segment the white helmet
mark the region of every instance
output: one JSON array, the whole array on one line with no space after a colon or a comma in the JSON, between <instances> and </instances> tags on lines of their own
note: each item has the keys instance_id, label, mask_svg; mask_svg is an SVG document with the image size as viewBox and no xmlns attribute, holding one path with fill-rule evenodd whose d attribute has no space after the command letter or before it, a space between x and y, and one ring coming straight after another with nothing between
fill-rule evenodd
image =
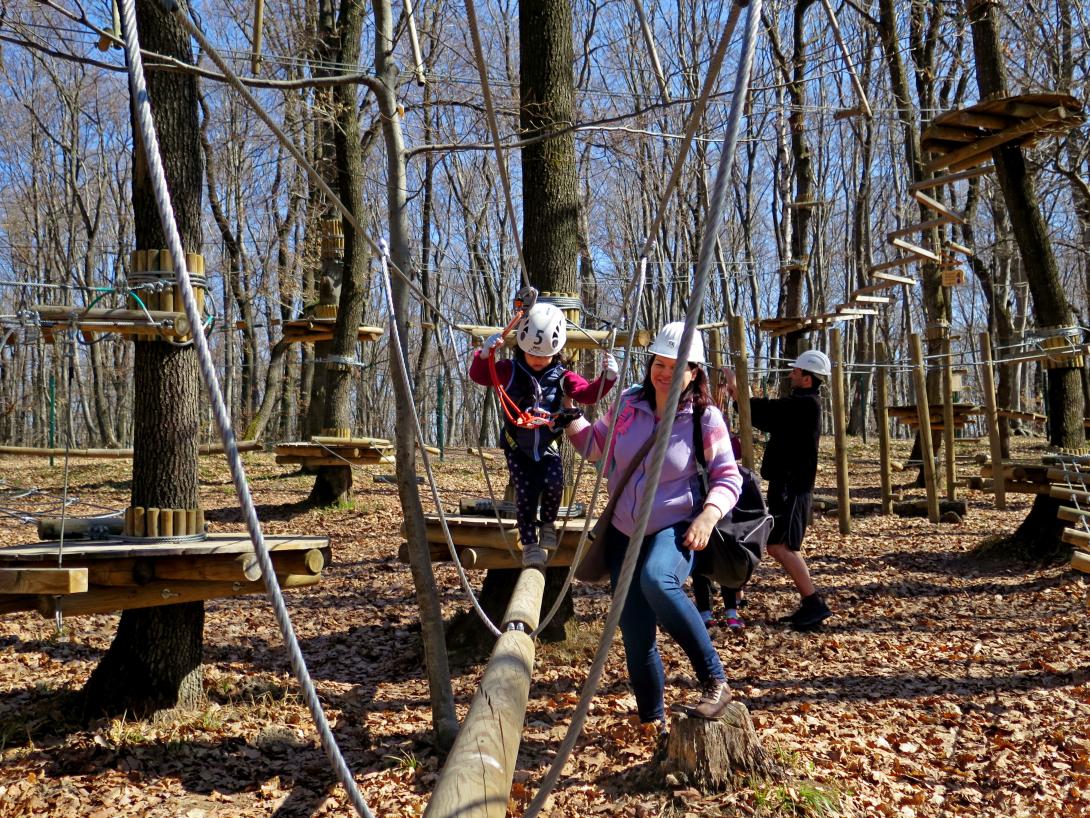
<instances>
[{"instance_id":1,"label":"white helmet","mask_svg":"<svg viewBox=\"0 0 1090 818\"><path fill-rule=\"evenodd\" d=\"M517 345L527 354L543 357L550 357L560 352L566 344L566 319L561 310L552 304L542 302L534 305L523 317L516 329Z\"/></svg>"},{"instance_id":2,"label":"white helmet","mask_svg":"<svg viewBox=\"0 0 1090 818\"><path fill-rule=\"evenodd\" d=\"M826 379L830 377L831 373L831 363L829 357L823 352L816 350L807 350L800 354L796 360L791 364L792 368L797 368L806 372Z\"/></svg>"},{"instance_id":3,"label":"white helmet","mask_svg":"<svg viewBox=\"0 0 1090 818\"><path fill-rule=\"evenodd\" d=\"M648 348L648 353L676 360L680 357L678 352L684 329L684 321L668 323L662 327L652 343ZM686 361L691 364L705 364L705 354L703 341L699 331L695 331L690 346Z\"/></svg>"}]
</instances>

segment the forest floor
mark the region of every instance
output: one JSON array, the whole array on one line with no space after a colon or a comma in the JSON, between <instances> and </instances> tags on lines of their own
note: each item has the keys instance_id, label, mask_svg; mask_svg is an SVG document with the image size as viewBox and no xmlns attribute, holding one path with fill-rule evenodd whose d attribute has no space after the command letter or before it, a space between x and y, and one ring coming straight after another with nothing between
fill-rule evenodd
<instances>
[{"instance_id":1,"label":"forest floor","mask_svg":"<svg viewBox=\"0 0 1090 818\"><path fill-rule=\"evenodd\" d=\"M736 698L749 708L764 747L792 772L785 781L744 780L730 793L703 793L666 784L652 767L653 739L638 729L618 638L585 729L543 816L1065 816L1090 815L1090 672L1086 578L1063 565L1041 567L976 558L972 549L988 538L1014 531L1033 498L1014 494L1007 512L993 510L990 495L962 490L970 509L962 523L931 525L924 519L857 517L850 536L840 536L836 516L816 518L805 542L810 568L836 614L819 633L797 634L774 622L798 603L788 578L771 560L761 565L749 593L744 634L715 634ZM184 818L349 815L352 807L330 771L293 678L270 608L261 594L206 603L204 682L208 705L198 711L141 721L121 717L76 725L62 709L67 695L81 687L113 638L118 615L69 618L59 636L54 621L27 612L0 617L0 816L180 816ZM401 515L394 485L372 482L380 467L358 470L354 510L310 510L303 505L312 482L262 454L246 455L252 487L268 533L327 534L335 556L320 585L286 595L296 632L342 750L375 816L415 816L425 807L442 762L431 741L429 704L410 569L396 560ZM521 815L553 758L579 696L609 602L604 589L581 587L574 592L579 635L565 644L540 644L509 812ZM0 507L35 514L55 506L63 485L61 464L2 458ZM68 479L74 515L90 515L127 506L128 463L74 461ZM201 459L202 500L214 531L243 530L233 491L221 458ZM477 461L456 454L437 468L445 506L483 492ZM876 447L853 443L852 499L877 499ZM693 696L690 667L670 638L662 638L670 704ZM464 716L484 666L474 662L453 668L459 718ZM436 570L447 617L468 607L449 563ZM4 543L34 542L35 528L7 515L0 523ZM818 492L835 495L831 450L824 448ZM1039 456L1041 441L1018 441L1019 456ZM48 493L19 498L17 489L31 486Z\"/></svg>"}]
</instances>

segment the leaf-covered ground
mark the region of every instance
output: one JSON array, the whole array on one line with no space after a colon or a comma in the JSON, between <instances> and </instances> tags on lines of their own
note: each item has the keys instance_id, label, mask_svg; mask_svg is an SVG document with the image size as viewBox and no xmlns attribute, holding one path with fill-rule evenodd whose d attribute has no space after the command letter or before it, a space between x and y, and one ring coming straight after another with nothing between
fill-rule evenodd
<instances>
[{"instance_id":1,"label":"leaf-covered ground","mask_svg":"<svg viewBox=\"0 0 1090 818\"><path fill-rule=\"evenodd\" d=\"M970 553L982 540L1015 530L1032 498L1016 494L1005 513L992 509L989 495L969 491L970 512L962 523L933 526L924 519L858 517L852 536L839 536L836 516L816 519L807 539L808 563L836 614L819 633L796 634L774 622L798 602L785 574L772 562L761 565L744 612L749 625L742 636L715 635L737 698L749 706L764 746L793 772L785 782L747 780L729 794L673 788L653 775L653 740L639 731L617 641L587 725L544 815L627 815L1090 816L1090 672L1085 579L1064 566L1038 567L979 560ZM109 644L117 623L116 614L69 619L59 636L54 622L26 612L0 617L0 816L290 816L351 814L348 801L329 769L289 669L279 633L263 595L207 602L204 710L146 721L118 718L82 725L66 724L65 694L79 688ZM289 593L294 626L343 751L375 816L413 816L422 812L442 762L430 742L430 715L409 569L396 560L401 515L393 485L372 482L377 470L358 469L356 509L310 511L302 505L311 483L261 454L247 456L254 491L269 533L325 533L334 544L334 562L318 588ZM597 589L576 590L579 638L563 645L540 645L509 813L518 816L536 792L577 702L609 600ZM60 464L0 458L0 509L29 515L56 508L62 484ZM71 514L86 515L127 506L128 464L78 461L70 471ZM214 530L241 530L232 488L219 458L201 459L202 496ZM445 506L484 492L477 461L456 454L438 468ZM872 450L857 446L852 461L853 499L876 499L877 473ZM692 697L689 665L667 637L668 703ZM436 567L445 612L451 616L467 607L451 566ZM454 688L463 717L484 665L456 666ZM34 527L5 515L0 525L5 543L34 541ZM832 495L833 469L827 451L818 483ZM45 493L18 496L31 486ZM1027 456L1042 451L1023 443Z\"/></svg>"}]
</instances>

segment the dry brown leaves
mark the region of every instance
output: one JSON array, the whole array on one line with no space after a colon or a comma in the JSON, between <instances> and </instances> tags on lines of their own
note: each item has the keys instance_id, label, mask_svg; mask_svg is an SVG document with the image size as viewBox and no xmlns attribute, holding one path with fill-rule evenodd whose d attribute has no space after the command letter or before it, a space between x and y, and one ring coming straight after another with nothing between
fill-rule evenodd
<instances>
[{"instance_id":1,"label":"dry brown leaves","mask_svg":"<svg viewBox=\"0 0 1090 818\"><path fill-rule=\"evenodd\" d=\"M701 816L818 814L884 816L1065 816L1090 814L1090 699L1085 579L1063 567L1037 568L978 563L967 553L984 538L1013 530L1028 509L1028 498L1016 495L1009 512L991 510L986 494L970 493L970 514L960 526L876 517L856 519L852 536L839 536L835 517L816 520L806 540L809 566L836 613L821 633L795 634L772 623L798 601L785 575L773 563L761 566L744 611L749 626L741 638L717 637L736 695L749 707L766 748L794 770L784 785L747 781L734 793L707 794L669 787L652 773L653 738L638 726L619 648L614 650L584 733L545 815ZM290 673L275 623L262 596L207 603L205 682L209 700L205 710L147 722L117 719L61 731L63 692L78 689L112 639L116 615L69 620L67 639L56 639L52 622L27 613L0 618L0 814L7 816L276 816L349 814L351 807L328 767ZM371 482L378 469L357 470L357 507L350 511L314 511L302 507L311 483L261 455L249 455L251 482L269 533L327 533L334 545L334 564L319 587L288 596L295 628L342 748L375 815L412 817L422 812L441 765L430 741L430 716L410 574L396 559L400 515L395 486ZM575 646L541 645L509 809L518 816L536 793L575 708L608 601L598 590L579 589L575 597L583 640ZM28 513L56 508L61 468L5 459L0 506ZM80 463L72 469L73 514L127 505L127 463ZM221 461L201 460L203 501L215 530L239 530L241 517ZM446 506L483 492L477 461L455 455L438 468ZM691 695L689 663L668 638L662 640L670 703ZM450 616L466 607L450 566L437 567L444 609ZM453 684L462 716L482 671L476 666L457 669ZM853 464L853 497L875 499L877 478L874 465ZM6 542L33 541L34 528L9 517L0 524ZM11 485L50 491L15 500ZM833 471L827 462L818 479L829 493Z\"/></svg>"}]
</instances>

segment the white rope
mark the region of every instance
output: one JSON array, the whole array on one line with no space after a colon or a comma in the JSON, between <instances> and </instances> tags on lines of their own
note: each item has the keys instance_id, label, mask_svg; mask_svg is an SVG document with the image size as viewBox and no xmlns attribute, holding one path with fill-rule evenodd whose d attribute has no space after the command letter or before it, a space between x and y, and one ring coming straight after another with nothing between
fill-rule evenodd
<instances>
[{"instance_id":1,"label":"white rope","mask_svg":"<svg viewBox=\"0 0 1090 818\"><path fill-rule=\"evenodd\" d=\"M168 246L171 252L185 311L190 323L201 372L224 447L236 491L263 576L267 593L287 648L291 664L315 723L322 746L350 800L357 812L365 818L372 816L338 747L323 710L299 647L279 586L272 561L252 499L230 419L223 399L186 264L186 255L175 219L149 103L138 39L134 0L120 0L124 26L124 36L132 102L158 211ZM170 0L165 0L165 8L174 14L175 19L188 22L184 11Z\"/></svg>"},{"instance_id":2,"label":"white rope","mask_svg":"<svg viewBox=\"0 0 1090 818\"><path fill-rule=\"evenodd\" d=\"M524 818L537 818L557 782L580 734L605 665L628 592L653 508L653 499L658 486L680 397L682 377L687 367L677 366L674 370L667 400L651 451L644 491L645 500L629 542L596 654L564 740L538 792L524 814ZM678 349L685 350L690 348L703 306L703 299L713 264L715 240L725 208L728 184L738 140L743 109L747 95L762 4L761 0L751 0L747 14L747 22L727 127L702 238L698 266L694 276L693 290L687 306L683 332Z\"/></svg>"}]
</instances>

